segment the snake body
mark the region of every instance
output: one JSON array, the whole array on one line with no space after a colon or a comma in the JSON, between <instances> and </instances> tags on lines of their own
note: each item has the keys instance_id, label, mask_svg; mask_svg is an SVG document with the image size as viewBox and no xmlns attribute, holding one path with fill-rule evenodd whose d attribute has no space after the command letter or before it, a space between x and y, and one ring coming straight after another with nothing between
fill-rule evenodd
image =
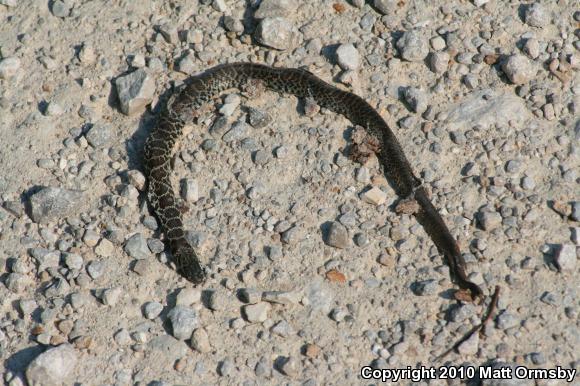
<instances>
[{"instance_id":1,"label":"snake body","mask_svg":"<svg viewBox=\"0 0 580 386\"><path fill-rule=\"evenodd\" d=\"M232 63L212 68L199 75L189 78L184 88L171 96L159 116L158 122L146 140L144 151L145 170L148 183L148 200L159 220L178 272L187 279L196 284L205 281L205 272L194 250L185 237L182 216L170 180L172 170L171 163L175 145L181 137L185 124L192 121L202 107L214 98L228 89L244 87L249 81L258 81L272 91L291 94L303 98L312 98L318 105L343 115L354 124L362 126L379 144L377 156L387 177L400 198L414 199L420 206L414 214L439 249L445 256L453 276L460 287L470 291L472 296L480 296L482 292L478 286L468 280L465 273L465 264L456 241L452 236L438 212L433 206L419 178L415 176L401 146L392 131L376 110L359 96L330 85L306 70L290 68L279 68L250 63Z\"/></svg>"}]
</instances>

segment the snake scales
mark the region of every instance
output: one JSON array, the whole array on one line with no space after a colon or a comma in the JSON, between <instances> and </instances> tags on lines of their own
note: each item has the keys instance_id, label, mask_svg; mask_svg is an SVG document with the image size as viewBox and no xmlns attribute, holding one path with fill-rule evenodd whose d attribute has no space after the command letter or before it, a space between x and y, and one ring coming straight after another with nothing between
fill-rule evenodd
<instances>
[{"instance_id":1,"label":"snake scales","mask_svg":"<svg viewBox=\"0 0 580 386\"><path fill-rule=\"evenodd\" d=\"M194 250L185 237L182 216L170 181L172 156L175 145L182 135L183 127L195 117L202 106L227 89L240 88L251 81L258 81L270 90L292 94L298 97L311 98L319 105L343 115L356 125L362 126L377 143L376 153L386 175L400 198L412 200L418 204L418 209L413 213L445 257L457 284L474 298L482 295L481 289L467 279L464 260L458 246L441 217L430 201L427 192L413 172L398 141L386 123L376 111L360 97L350 92L344 91L325 82L306 70L286 68L277 68L251 63L234 63L215 67L189 79L183 90L171 96L159 117L158 123L146 140L144 152L145 171L148 182L148 199L160 222L178 272L190 281L197 284L205 280L205 272Z\"/></svg>"}]
</instances>

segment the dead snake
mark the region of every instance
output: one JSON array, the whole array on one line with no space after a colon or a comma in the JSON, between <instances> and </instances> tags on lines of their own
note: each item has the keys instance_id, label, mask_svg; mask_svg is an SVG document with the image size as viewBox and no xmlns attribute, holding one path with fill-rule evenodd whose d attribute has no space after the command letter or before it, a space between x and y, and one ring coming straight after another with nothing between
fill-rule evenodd
<instances>
[{"instance_id":1,"label":"dead snake","mask_svg":"<svg viewBox=\"0 0 580 386\"><path fill-rule=\"evenodd\" d=\"M197 284L203 282L206 274L195 251L186 239L181 212L170 181L171 163L175 145L182 135L183 127L195 117L202 106L226 90L233 88L241 88L251 81L258 81L270 90L291 94L303 98L312 98L318 105L343 115L356 125L362 126L377 143L376 154L382 165L385 174L401 198L415 201L419 207L413 213L445 257L457 284L474 298L482 296L482 291L477 285L468 280L465 271L465 262L456 241L450 233L441 217L430 201L427 192L413 172L396 137L381 116L361 97L328 84L304 69L280 68L250 63L233 63L214 67L199 75L190 78L181 91L172 95L159 115L158 122L147 138L144 150L145 171L148 182L148 200L159 220L178 272L188 280Z\"/></svg>"}]
</instances>

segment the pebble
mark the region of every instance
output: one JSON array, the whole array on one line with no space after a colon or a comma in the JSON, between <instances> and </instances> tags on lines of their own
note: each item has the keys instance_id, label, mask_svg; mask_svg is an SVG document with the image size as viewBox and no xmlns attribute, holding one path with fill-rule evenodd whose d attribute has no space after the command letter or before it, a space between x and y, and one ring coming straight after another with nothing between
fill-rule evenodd
<instances>
[{"instance_id":1,"label":"pebble","mask_svg":"<svg viewBox=\"0 0 580 386\"><path fill-rule=\"evenodd\" d=\"M249 118L249 122L251 126L257 129L262 128L266 126L272 122L272 119L270 115L258 109L249 106L248 110Z\"/></svg>"},{"instance_id":2,"label":"pebble","mask_svg":"<svg viewBox=\"0 0 580 386\"><path fill-rule=\"evenodd\" d=\"M504 312L498 316L497 319L497 327L503 330L506 330L520 325L520 320L514 315L508 312Z\"/></svg>"},{"instance_id":3,"label":"pebble","mask_svg":"<svg viewBox=\"0 0 580 386\"><path fill-rule=\"evenodd\" d=\"M254 14L255 19L261 19L269 17L281 17L286 16L290 14L294 11L296 7L296 3L290 0L263 0L259 3L259 7Z\"/></svg>"},{"instance_id":4,"label":"pebble","mask_svg":"<svg viewBox=\"0 0 580 386\"><path fill-rule=\"evenodd\" d=\"M550 17L547 11L543 5L537 2L526 7L524 13L524 17L526 24L527 24L533 27L544 27L550 24Z\"/></svg>"},{"instance_id":5,"label":"pebble","mask_svg":"<svg viewBox=\"0 0 580 386\"><path fill-rule=\"evenodd\" d=\"M496 212L481 212L478 214L478 218L483 230L490 231L499 227L502 222L502 218L500 214Z\"/></svg>"},{"instance_id":6,"label":"pebble","mask_svg":"<svg viewBox=\"0 0 580 386\"><path fill-rule=\"evenodd\" d=\"M76 367L78 360L78 354L71 344L65 343L53 348L51 348L37 356L26 368L26 380L29 385L58 386L64 382L66 383L69 376Z\"/></svg>"},{"instance_id":7,"label":"pebble","mask_svg":"<svg viewBox=\"0 0 580 386\"><path fill-rule=\"evenodd\" d=\"M580 245L580 227L572 227L571 230L571 237L572 243L573 241L575 245L578 246Z\"/></svg>"},{"instance_id":8,"label":"pebble","mask_svg":"<svg viewBox=\"0 0 580 386\"><path fill-rule=\"evenodd\" d=\"M232 360L228 357L221 361L218 367L218 374L221 376L229 376L234 368L234 364Z\"/></svg>"},{"instance_id":9,"label":"pebble","mask_svg":"<svg viewBox=\"0 0 580 386\"><path fill-rule=\"evenodd\" d=\"M403 33L402 37L397 41L396 45L400 52L403 59L413 62L422 62L426 58L429 53L429 44L425 32L417 29L413 29Z\"/></svg>"},{"instance_id":10,"label":"pebble","mask_svg":"<svg viewBox=\"0 0 580 386\"><path fill-rule=\"evenodd\" d=\"M289 304L298 304L301 297L301 295L299 292L291 291L263 291L261 298L264 301L272 303L288 305Z\"/></svg>"},{"instance_id":11,"label":"pebble","mask_svg":"<svg viewBox=\"0 0 580 386\"><path fill-rule=\"evenodd\" d=\"M354 70L358 69L360 63L360 59L358 51L353 44L341 44L336 51L337 61L340 67L344 70Z\"/></svg>"},{"instance_id":12,"label":"pebble","mask_svg":"<svg viewBox=\"0 0 580 386\"><path fill-rule=\"evenodd\" d=\"M101 297L100 297L102 301L105 305L114 306L117 304L120 299L123 292L123 289L120 287L112 287L114 288L105 289L102 293Z\"/></svg>"},{"instance_id":13,"label":"pebble","mask_svg":"<svg viewBox=\"0 0 580 386\"><path fill-rule=\"evenodd\" d=\"M70 269L80 271L84 265L84 261L82 256L78 254L72 253L63 253L66 266Z\"/></svg>"},{"instance_id":14,"label":"pebble","mask_svg":"<svg viewBox=\"0 0 580 386\"><path fill-rule=\"evenodd\" d=\"M433 279L428 279L430 280L426 280L415 282L412 289L415 294L421 296L432 295L437 294L440 288L438 281Z\"/></svg>"},{"instance_id":15,"label":"pebble","mask_svg":"<svg viewBox=\"0 0 580 386\"><path fill-rule=\"evenodd\" d=\"M430 55L429 60L430 67L433 72L438 73L442 73L446 71L449 65L450 57L448 53L444 52L435 52Z\"/></svg>"},{"instance_id":16,"label":"pebble","mask_svg":"<svg viewBox=\"0 0 580 386\"><path fill-rule=\"evenodd\" d=\"M361 194L361 199L365 202L376 206L381 205L386 202L387 194L377 187L372 187L372 188Z\"/></svg>"},{"instance_id":17,"label":"pebble","mask_svg":"<svg viewBox=\"0 0 580 386\"><path fill-rule=\"evenodd\" d=\"M268 318L268 314L271 308L270 304L266 302L262 302L243 306L243 312L247 321L253 323L260 323L266 321Z\"/></svg>"},{"instance_id":18,"label":"pebble","mask_svg":"<svg viewBox=\"0 0 580 386\"><path fill-rule=\"evenodd\" d=\"M133 72L123 76L118 77L115 81L116 88L120 103L121 111L128 116L142 111L146 105L152 101L155 90L155 83L152 77L148 75L145 69L141 68Z\"/></svg>"},{"instance_id":19,"label":"pebble","mask_svg":"<svg viewBox=\"0 0 580 386\"><path fill-rule=\"evenodd\" d=\"M273 326L271 330L272 332L273 333L277 335L285 338L296 333L295 332L294 330L286 320L281 320Z\"/></svg>"},{"instance_id":20,"label":"pebble","mask_svg":"<svg viewBox=\"0 0 580 386\"><path fill-rule=\"evenodd\" d=\"M167 316L171 323L172 329L172 334L176 339L183 340L191 338L193 332L200 324L198 313L194 310L188 307L182 306L177 306L170 310Z\"/></svg>"},{"instance_id":21,"label":"pebble","mask_svg":"<svg viewBox=\"0 0 580 386\"><path fill-rule=\"evenodd\" d=\"M54 16L62 18L68 17L70 13L71 9L70 3L59 0L55 0L52 4L51 10Z\"/></svg>"},{"instance_id":22,"label":"pebble","mask_svg":"<svg viewBox=\"0 0 580 386\"><path fill-rule=\"evenodd\" d=\"M166 23L165 23L158 26L157 29L161 34L168 44L169 43L176 43L178 40L178 34L177 27L174 23L170 22Z\"/></svg>"},{"instance_id":23,"label":"pebble","mask_svg":"<svg viewBox=\"0 0 580 386\"><path fill-rule=\"evenodd\" d=\"M348 232L345 226L338 222L332 222L329 226L326 234L325 243L330 246L341 249L347 248L350 244L350 239L348 235Z\"/></svg>"},{"instance_id":24,"label":"pebble","mask_svg":"<svg viewBox=\"0 0 580 386\"><path fill-rule=\"evenodd\" d=\"M431 48L432 47L435 51L440 51L446 48L446 44L445 39L440 36L436 36L430 39Z\"/></svg>"},{"instance_id":25,"label":"pebble","mask_svg":"<svg viewBox=\"0 0 580 386\"><path fill-rule=\"evenodd\" d=\"M195 52L188 52L177 61L176 68L178 71L188 75L197 72L197 67L196 63Z\"/></svg>"},{"instance_id":26,"label":"pebble","mask_svg":"<svg viewBox=\"0 0 580 386\"><path fill-rule=\"evenodd\" d=\"M536 72L532 64L527 57L519 54L515 54L510 56L502 62L502 69L511 82L518 85L524 84L528 82L534 78Z\"/></svg>"},{"instance_id":27,"label":"pebble","mask_svg":"<svg viewBox=\"0 0 580 386\"><path fill-rule=\"evenodd\" d=\"M576 246L571 244L560 244L556 246L556 251L554 257L556 263L561 271L574 272L577 264L577 255Z\"/></svg>"},{"instance_id":28,"label":"pebble","mask_svg":"<svg viewBox=\"0 0 580 386\"><path fill-rule=\"evenodd\" d=\"M134 169L133 170L129 170L127 173L127 178L130 184L140 191L143 191L145 187L146 179L144 175L141 171Z\"/></svg>"},{"instance_id":29,"label":"pebble","mask_svg":"<svg viewBox=\"0 0 580 386\"><path fill-rule=\"evenodd\" d=\"M244 138L246 134L249 130L248 125L243 121L240 120L235 122L232 126L230 130L225 133L222 138L226 142L232 142Z\"/></svg>"},{"instance_id":30,"label":"pebble","mask_svg":"<svg viewBox=\"0 0 580 386\"><path fill-rule=\"evenodd\" d=\"M225 291L219 289L210 292L208 299L208 307L215 311L221 311L233 309L234 305L231 295Z\"/></svg>"},{"instance_id":31,"label":"pebble","mask_svg":"<svg viewBox=\"0 0 580 386\"><path fill-rule=\"evenodd\" d=\"M109 257L113 254L115 250L114 246L112 242L105 238L102 238L99 242L95 248L95 252L98 256L103 257Z\"/></svg>"},{"instance_id":32,"label":"pebble","mask_svg":"<svg viewBox=\"0 0 580 386\"><path fill-rule=\"evenodd\" d=\"M73 214L80 206L82 195L82 191L71 190L55 187L44 187L30 197L31 217L34 222L41 223L47 223Z\"/></svg>"},{"instance_id":33,"label":"pebble","mask_svg":"<svg viewBox=\"0 0 580 386\"><path fill-rule=\"evenodd\" d=\"M191 337L191 344L194 349L201 353L206 353L211 351L211 346L209 336L206 330L202 328L198 328L194 330L194 331Z\"/></svg>"},{"instance_id":34,"label":"pebble","mask_svg":"<svg viewBox=\"0 0 580 386\"><path fill-rule=\"evenodd\" d=\"M286 50L292 48L296 43L298 32L292 23L281 17L276 17L272 18L265 18L260 21L255 32L255 37L258 42L263 45L280 50Z\"/></svg>"},{"instance_id":35,"label":"pebble","mask_svg":"<svg viewBox=\"0 0 580 386\"><path fill-rule=\"evenodd\" d=\"M299 360L294 357L288 357L283 363L280 368L281 372L290 377L295 377L299 375L300 373L300 364Z\"/></svg>"},{"instance_id":36,"label":"pebble","mask_svg":"<svg viewBox=\"0 0 580 386\"><path fill-rule=\"evenodd\" d=\"M138 260L150 258L152 256L149 248L147 244L147 240L142 233L136 233L128 239L125 243L124 247L124 251L130 256Z\"/></svg>"},{"instance_id":37,"label":"pebble","mask_svg":"<svg viewBox=\"0 0 580 386\"><path fill-rule=\"evenodd\" d=\"M212 5L212 6L216 11L221 12L227 12L228 10L227 4L226 4L224 0L213 0Z\"/></svg>"},{"instance_id":38,"label":"pebble","mask_svg":"<svg viewBox=\"0 0 580 386\"><path fill-rule=\"evenodd\" d=\"M13 57L7 57L0 60L0 79L9 79L13 77L17 74L21 64L20 59Z\"/></svg>"},{"instance_id":39,"label":"pebble","mask_svg":"<svg viewBox=\"0 0 580 386\"><path fill-rule=\"evenodd\" d=\"M189 306L193 304L196 304L201 302L202 291L198 288L192 288L187 287L180 289L176 297L176 305L181 306Z\"/></svg>"},{"instance_id":40,"label":"pebble","mask_svg":"<svg viewBox=\"0 0 580 386\"><path fill-rule=\"evenodd\" d=\"M181 180L181 195L183 199L187 202L191 202L193 203L199 201L199 189L198 180L191 178L186 178Z\"/></svg>"},{"instance_id":41,"label":"pebble","mask_svg":"<svg viewBox=\"0 0 580 386\"><path fill-rule=\"evenodd\" d=\"M83 237L83 241L87 246L91 247L91 248L96 246L100 239L100 235L98 233L91 229L87 229L84 234Z\"/></svg>"},{"instance_id":42,"label":"pebble","mask_svg":"<svg viewBox=\"0 0 580 386\"><path fill-rule=\"evenodd\" d=\"M42 272L48 268L54 267L58 267L60 262L60 251L54 251L42 248L33 248L28 251L36 261L38 265L38 272Z\"/></svg>"},{"instance_id":43,"label":"pebble","mask_svg":"<svg viewBox=\"0 0 580 386\"><path fill-rule=\"evenodd\" d=\"M428 99L426 94L421 90L417 88L413 87L408 87L404 89L403 95L405 99L406 103L408 103L412 110L413 111L419 114L423 114L427 110L428 106Z\"/></svg>"},{"instance_id":44,"label":"pebble","mask_svg":"<svg viewBox=\"0 0 580 386\"><path fill-rule=\"evenodd\" d=\"M463 342L457 347L457 351L462 355L473 355L477 354L479 347L479 334L475 333L468 339Z\"/></svg>"},{"instance_id":45,"label":"pebble","mask_svg":"<svg viewBox=\"0 0 580 386\"><path fill-rule=\"evenodd\" d=\"M525 44L523 48L523 51L532 59L536 59L539 57L540 53L540 47L539 42L538 40L534 38L529 38L531 39L527 39Z\"/></svg>"},{"instance_id":46,"label":"pebble","mask_svg":"<svg viewBox=\"0 0 580 386\"><path fill-rule=\"evenodd\" d=\"M154 319L160 315L163 309L163 305L159 302L151 301L152 302L148 302L144 305L143 312L145 317L150 320Z\"/></svg>"},{"instance_id":47,"label":"pebble","mask_svg":"<svg viewBox=\"0 0 580 386\"><path fill-rule=\"evenodd\" d=\"M102 123L98 123L93 125L84 135L87 141L92 147L97 148L101 148L110 143L113 139L113 133L111 125Z\"/></svg>"},{"instance_id":48,"label":"pebble","mask_svg":"<svg viewBox=\"0 0 580 386\"><path fill-rule=\"evenodd\" d=\"M105 271L105 264L100 260L95 260L88 263L87 268L87 272L91 278L96 279L97 279L102 276Z\"/></svg>"}]
</instances>

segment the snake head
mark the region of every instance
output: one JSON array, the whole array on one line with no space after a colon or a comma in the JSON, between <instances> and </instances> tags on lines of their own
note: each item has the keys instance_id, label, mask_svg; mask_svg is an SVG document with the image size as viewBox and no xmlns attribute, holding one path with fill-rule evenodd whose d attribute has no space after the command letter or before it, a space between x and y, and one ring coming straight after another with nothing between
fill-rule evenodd
<instances>
[{"instance_id":1,"label":"snake head","mask_svg":"<svg viewBox=\"0 0 580 386\"><path fill-rule=\"evenodd\" d=\"M177 272L189 281L196 285L204 282L206 278L206 273L203 267L202 267L196 254L192 247L187 243L181 243L178 248L175 249L173 253L173 260L177 268Z\"/></svg>"}]
</instances>

